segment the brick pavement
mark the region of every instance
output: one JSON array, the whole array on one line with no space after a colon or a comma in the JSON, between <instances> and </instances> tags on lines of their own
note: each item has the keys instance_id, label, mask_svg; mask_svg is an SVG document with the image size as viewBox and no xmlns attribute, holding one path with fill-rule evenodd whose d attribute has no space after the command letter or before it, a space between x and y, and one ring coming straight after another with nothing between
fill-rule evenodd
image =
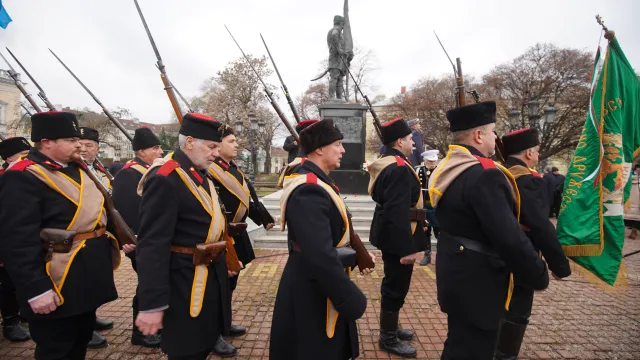
<instances>
[{"instance_id":1,"label":"brick pavement","mask_svg":"<svg viewBox=\"0 0 640 360\"><path fill-rule=\"evenodd\" d=\"M573 275L565 282L552 281L549 289L536 295L531 324L528 328L520 359L640 359L640 254L628 258L629 287L620 295L609 294L588 283L578 275ZM280 251L258 250L258 257L268 256L255 261L243 272L233 300L235 322L249 327L246 336L231 340L239 349L238 359L267 359L272 310L279 279L286 260L286 254ZM427 267L416 266L410 292L401 314L401 325L415 330L417 337L412 343L418 350L418 359L439 359L446 333L446 318L439 310L436 297L435 268L431 265ZM100 308L98 315L115 321L114 329L104 332L110 344L106 349L88 351L87 359L165 359L160 351L131 345L131 300L135 290L136 278L127 259L116 273L116 283L121 298ZM370 276L351 275L358 285L367 295L370 301L364 317L358 321L362 359L396 359L377 349L378 317L380 299L379 286L383 273L380 267ZM20 344L10 343L0 336L0 359L32 359L34 343L30 342ZM627 240L624 253L640 249L640 240Z\"/></svg>"}]
</instances>

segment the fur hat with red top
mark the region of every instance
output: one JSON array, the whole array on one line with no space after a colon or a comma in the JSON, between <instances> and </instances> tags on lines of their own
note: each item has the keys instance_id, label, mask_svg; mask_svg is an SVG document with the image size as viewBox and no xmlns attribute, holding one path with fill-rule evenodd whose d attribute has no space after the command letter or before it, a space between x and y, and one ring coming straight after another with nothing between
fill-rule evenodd
<instances>
[{"instance_id":1,"label":"fur hat with red top","mask_svg":"<svg viewBox=\"0 0 640 360\"><path fill-rule=\"evenodd\" d=\"M196 113L188 113L183 116L183 120L179 130L179 134L199 139L221 142L222 138L223 127L222 123L218 122L213 118L207 115Z\"/></svg>"},{"instance_id":2,"label":"fur hat with red top","mask_svg":"<svg viewBox=\"0 0 640 360\"><path fill-rule=\"evenodd\" d=\"M146 127L142 127L135 130L135 132L132 143L132 147L134 151L136 151L151 148L158 145L161 145L159 138L155 135L151 129Z\"/></svg>"},{"instance_id":3,"label":"fur hat with red top","mask_svg":"<svg viewBox=\"0 0 640 360\"><path fill-rule=\"evenodd\" d=\"M503 144L505 153L504 155L505 157L513 155L523 151L534 147L540 144L538 130L534 128L525 128L510 133L503 136L502 139Z\"/></svg>"},{"instance_id":4,"label":"fur hat with red top","mask_svg":"<svg viewBox=\"0 0 640 360\"><path fill-rule=\"evenodd\" d=\"M387 145L397 140L405 137L411 134L411 130L407 122L401 117L399 117L382 125L382 129L383 143Z\"/></svg>"},{"instance_id":5,"label":"fur hat with red top","mask_svg":"<svg viewBox=\"0 0 640 360\"><path fill-rule=\"evenodd\" d=\"M31 118L32 127L31 134L31 141L38 142L44 139L53 140L64 138L79 138L81 134L80 133L76 115L70 112L52 111L42 112L34 114Z\"/></svg>"},{"instance_id":6,"label":"fur hat with red top","mask_svg":"<svg viewBox=\"0 0 640 360\"><path fill-rule=\"evenodd\" d=\"M317 149L325 146L344 138L343 135L331 119L324 119L326 120L317 121L309 125L299 133L302 149L305 154L308 154Z\"/></svg>"}]
</instances>

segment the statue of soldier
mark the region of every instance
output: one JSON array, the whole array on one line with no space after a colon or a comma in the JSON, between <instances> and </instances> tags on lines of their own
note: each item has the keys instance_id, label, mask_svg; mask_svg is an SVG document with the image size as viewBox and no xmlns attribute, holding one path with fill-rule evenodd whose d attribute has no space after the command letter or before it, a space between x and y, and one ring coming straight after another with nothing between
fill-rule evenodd
<instances>
[{"instance_id":1,"label":"statue of soldier","mask_svg":"<svg viewBox=\"0 0 640 360\"><path fill-rule=\"evenodd\" d=\"M334 26L328 33L327 38L327 43L329 50L328 71L330 75L329 88L329 95L330 99L343 99L343 95L344 87L343 80L347 70L345 66L345 61L350 62L353 58L353 51L345 51L345 40L342 33L345 23L344 16L336 15L333 20Z\"/></svg>"}]
</instances>

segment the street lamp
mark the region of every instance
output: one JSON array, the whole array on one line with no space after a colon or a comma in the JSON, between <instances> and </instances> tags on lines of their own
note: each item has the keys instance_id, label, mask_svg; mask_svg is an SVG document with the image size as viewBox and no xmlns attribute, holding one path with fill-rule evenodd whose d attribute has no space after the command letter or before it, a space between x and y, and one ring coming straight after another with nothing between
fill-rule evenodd
<instances>
[{"instance_id":1,"label":"street lamp","mask_svg":"<svg viewBox=\"0 0 640 360\"><path fill-rule=\"evenodd\" d=\"M544 124L545 126L549 124L550 125L554 123L555 123L557 110L553 105L551 102L546 109L544 111Z\"/></svg>"},{"instance_id":2,"label":"street lamp","mask_svg":"<svg viewBox=\"0 0 640 360\"><path fill-rule=\"evenodd\" d=\"M508 117L508 121L512 129L516 129L518 127L518 123L520 119L521 113L521 112L514 108L513 108L509 114Z\"/></svg>"},{"instance_id":3,"label":"street lamp","mask_svg":"<svg viewBox=\"0 0 640 360\"><path fill-rule=\"evenodd\" d=\"M244 126L242 121L239 120L235 122L235 130L238 134L242 132Z\"/></svg>"},{"instance_id":4,"label":"street lamp","mask_svg":"<svg viewBox=\"0 0 640 360\"><path fill-rule=\"evenodd\" d=\"M539 121L541 117L539 113L540 108L540 104L538 100L534 97L531 97L531 98L528 104L529 118L531 123L536 129L541 130L540 127L540 121Z\"/></svg>"}]
</instances>

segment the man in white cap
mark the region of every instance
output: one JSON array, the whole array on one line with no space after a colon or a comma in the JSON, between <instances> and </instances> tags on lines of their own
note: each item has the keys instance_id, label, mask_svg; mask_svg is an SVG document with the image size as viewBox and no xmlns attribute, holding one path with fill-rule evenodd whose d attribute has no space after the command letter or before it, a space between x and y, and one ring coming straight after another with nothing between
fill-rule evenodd
<instances>
[{"instance_id":1,"label":"man in white cap","mask_svg":"<svg viewBox=\"0 0 640 360\"><path fill-rule=\"evenodd\" d=\"M430 177L437 166L439 150L428 150L420 154L423 160L423 165L418 166L416 170L420 178L427 215L428 226L425 232L429 241L430 241L432 230L437 239L439 232L435 215L435 211L430 204L427 190ZM425 266L431 264L431 245L429 243L424 253L424 257L420 264L421 266Z\"/></svg>"}]
</instances>

